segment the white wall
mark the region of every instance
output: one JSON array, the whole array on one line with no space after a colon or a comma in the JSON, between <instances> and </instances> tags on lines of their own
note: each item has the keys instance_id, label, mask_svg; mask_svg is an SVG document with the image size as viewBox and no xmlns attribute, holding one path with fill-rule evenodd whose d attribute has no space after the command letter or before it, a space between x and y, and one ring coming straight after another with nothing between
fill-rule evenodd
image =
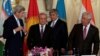
<instances>
[{"instance_id":1,"label":"white wall","mask_svg":"<svg viewBox=\"0 0 100 56\"><path fill-rule=\"evenodd\" d=\"M2 20L0 15L0 34L1 36L3 31L3 27L2 24L3 26ZM0 13L1 15L1 10L2 4L2 0L0 0Z\"/></svg>"}]
</instances>

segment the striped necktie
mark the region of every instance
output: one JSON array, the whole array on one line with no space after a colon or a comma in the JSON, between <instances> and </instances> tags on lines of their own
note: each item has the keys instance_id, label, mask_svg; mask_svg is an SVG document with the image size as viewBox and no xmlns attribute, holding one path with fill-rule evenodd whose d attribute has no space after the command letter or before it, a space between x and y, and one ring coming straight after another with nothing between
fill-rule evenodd
<instances>
[{"instance_id":1,"label":"striped necktie","mask_svg":"<svg viewBox=\"0 0 100 56\"><path fill-rule=\"evenodd\" d=\"M41 39L43 36L43 25L41 25L41 29L40 33L41 35Z\"/></svg>"},{"instance_id":2,"label":"striped necktie","mask_svg":"<svg viewBox=\"0 0 100 56\"><path fill-rule=\"evenodd\" d=\"M86 32L87 30L86 25L83 31L83 38L85 41L86 37Z\"/></svg>"}]
</instances>

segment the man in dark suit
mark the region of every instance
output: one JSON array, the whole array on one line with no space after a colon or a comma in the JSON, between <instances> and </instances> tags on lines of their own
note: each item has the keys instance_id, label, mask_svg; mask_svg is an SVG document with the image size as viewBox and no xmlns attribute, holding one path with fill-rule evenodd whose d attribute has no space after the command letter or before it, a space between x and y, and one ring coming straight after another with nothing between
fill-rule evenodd
<instances>
[{"instance_id":1,"label":"man in dark suit","mask_svg":"<svg viewBox=\"0 0 100 56\"><path fill-rule=\"evenodd\" d=\"M45 48L46 47L50 48L51 46L51 40L52 42L51 38L52 40L51 35L52 30L51 29L47 24L47 15L44 13L40 13L39 16L39 24L33 25L31 26L29 30L27 42L28 48L29 50L33 50L31 49L35 47L40 47Z\"/></svg>"},{"instance_id":2,"label":"man in dark suit","mask_svg":"<svg viewBox=\"0 0 100 56\"><path fill-rule=\"evenodd\" d=\"M82 19L81 22L83 22L79 24L75 24L74 28L72 30L69 37L69 49L71 54L72 54L72 50L73 50L75 54L86 55L96 54L95 55L98 53L99 47L99 31L98 30L94 25L90 24L90 19L91 21L92 15L88 12L84 12L82 15ZM93 49L92 47L92 43L94 43Z\"/></svg>"},{"instance_id":3,"label":"man in dark suit","mask_svg":"<svg viewBox=\"0 0 100 56\"><path fill-rule=\"evenodd\" d=\"M58 52L60 54L65 54L65 52L67 45L68 32L67 29L67 24L58 17L57 10L56 9L52 9L49 13L51 20L48 24L51 28L52 26L53 32L52 37L53 35L53 40L51 41L53 41L52 45L54 50Z\"/></svg>"},{"instance_id":4,"label":"man in dark suit","mask_svg":"<svg viewBox=\"0 0 100 56\"><path fill-rule=\"evenodd\" d=\"M6 40L5 47L5 49L4 56L23 56L23 49L22 51L23 47L22 49L23 44L24 36L23 28L24 26L23 22L21 18L23 17L25 9L23 6L18 5L14 7L14 12L13 10L14 14L14 15L9 16L11 17L7 17L9 18L5 20L3 27L4 27L3 36Z\"/></svg>"}]
</instances>

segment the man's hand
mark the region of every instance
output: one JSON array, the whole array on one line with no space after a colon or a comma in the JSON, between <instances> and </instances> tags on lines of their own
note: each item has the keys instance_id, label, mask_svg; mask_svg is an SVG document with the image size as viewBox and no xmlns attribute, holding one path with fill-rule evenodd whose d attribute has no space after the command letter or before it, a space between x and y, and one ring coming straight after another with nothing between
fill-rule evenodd
<instances>
[{"instance_id":1,"label":"man's hand","mask_svg":"<svg viewBox=\"0 0 100 56\"><path fill-rule=\"evenodd\" d=\"M23 28L24 27L20 26L14 29L16 32L23 30Z\"/></svg>"},{"instance_id":2,"label":"man's hand","mask_svg":"<svg viewBox=\"0 0 100 56\"><path fill-rule=\"evenodd\" d=\"M50 49L53 55L54 52L54 49L51 47Z\"/></svg>"},{"instance_id":3,"label":"man's hand","mask_svg":"<svg viewBox=\"0 0 100 56\"><path fill-rule=\"evenodd\" d=\"M66 52L65 48L61 48L61 53L63 54L67 53Z\"/></svg>"},{"instance_id":4,"label":"man's hand","mask_svg":"<svg viewBox=\"0 0 100 56\"><path fill-rule=\"evenodd\" d=\"M68 53L70 55L74 54L73 53L73 50L69 50Z\"/></svg>"}]
</instances>

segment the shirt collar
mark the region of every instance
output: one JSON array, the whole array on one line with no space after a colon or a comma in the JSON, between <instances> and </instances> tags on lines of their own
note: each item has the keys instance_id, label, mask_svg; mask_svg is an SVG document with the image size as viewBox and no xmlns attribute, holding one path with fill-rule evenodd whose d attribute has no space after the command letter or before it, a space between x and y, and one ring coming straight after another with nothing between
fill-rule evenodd
<instances>
[{"instance_id":1,"label":"shirt collar","mask_svg":"<svg viewBox=\"0 0 100 56\"><path fill-rule=\"evenodd\" d=\"M43 32L45 30L46 24L44 24L43 27ZM39 28L41 31L41 24L39 24Z\"/></svg>"},{"instance_id":2,"label":"shirt collar","mask_svg":"<svg viewBox=\"0 0 100 56\"><path fill-rule=\"evenodd\" d=\"M16 21L19 20L14 14L14 16Z\"/></svg>"},{"instance_id":3,"label":"shirt collar","mask_svg":"<svg viewBox=\"0 0 100 56\"><path fill-rule=\"evenodd\" d=\"M91 27L90 26L90 22L86 27L87 28ZM85 26L83 26L83 30L85 28Z\"/></svg>"},{"instance_id":4,"label":"shirt collar","mask_svg":"<svg viewBox=\"0 0 100 56\"><path fill-rule=\"evenodd\" d=\"M58 18L52 22L56 23L57 22Z\"/></svg>"}]
</instances>

